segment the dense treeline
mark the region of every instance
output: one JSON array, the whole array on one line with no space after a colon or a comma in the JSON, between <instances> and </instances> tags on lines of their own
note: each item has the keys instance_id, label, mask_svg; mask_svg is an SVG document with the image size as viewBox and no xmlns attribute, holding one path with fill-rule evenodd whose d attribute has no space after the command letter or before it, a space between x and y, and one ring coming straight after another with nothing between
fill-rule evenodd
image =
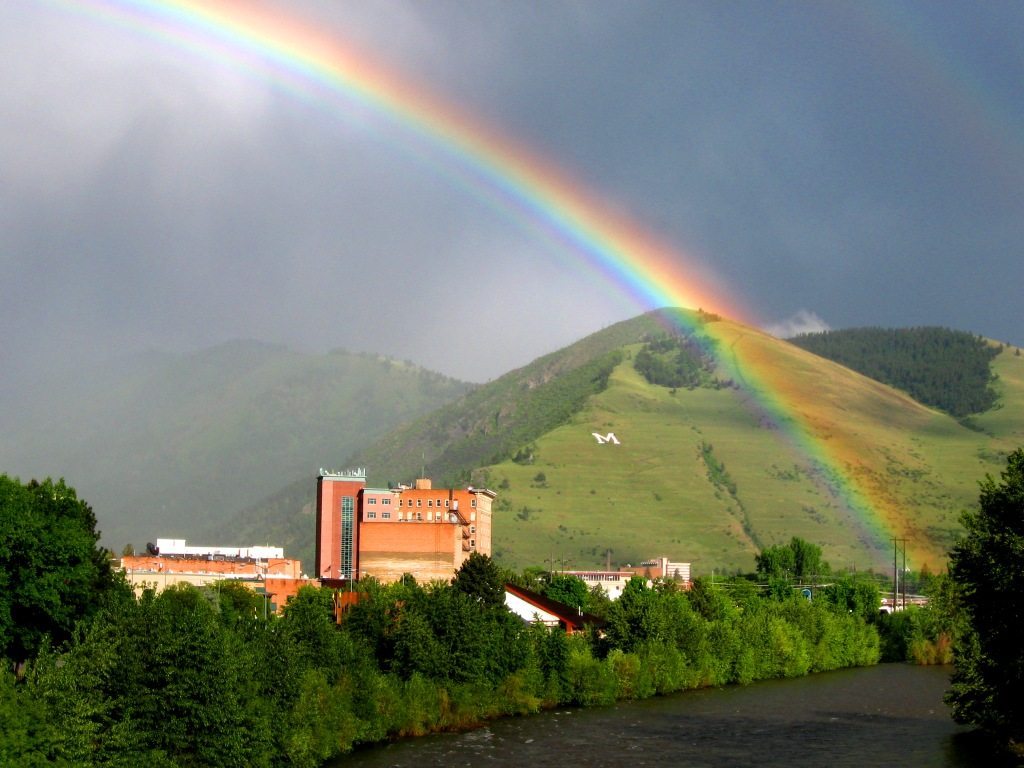
<instances>
[{"instance_id":1,"label":"dense treeline","mask_svg":"<svg viewBox=\"0 0 1024 768\"><path fill-rule=\"evenodd\" d=\"M958 418L988 410L996 403L996 394L992 387L991 361L1000 350L988 344L984 338L965 332L936 327L922 327L905 329L861 328L798 335L789 341L813 353L834 361L876 380L905 391L920 402L943 410Z\"/></svg>"},{"instance_id":2,"label":"dense treeline","mask_svg":"<svg viewBox=\"0 0 1024 768\"><path fill-rule=\"evenodd\" d=\"M399 735L465 727L494 716L534 712L548 706L601 704L704 686L737 683L874 663L880 650L876 629L839 599L804 600L792 591L780 598L764 596L750 582L737 581L726 587L698 579L691 592L634 578L618 601L605 604L605 631L573 636L520 622L503 607L500 572L488 558L477 557L449 584L418 584L410 577L388 587L367 581L340 627L333 622L331 593L306 587L279 617L263 618L262 596L230 583L208 591L179 586L137 599L125 590L106 595L99 610L64 648L40 651L19 683L7 672L0 680L0 763L32 766L55 764L182 766L188 765L315 766L360 744Z\"/></svg>"},{"instance_id":3,"label":"dense treeline","mask_svg":"<svg viewBox=\"0 0 1024 768\"><path fill-rule=\"evenodd\" d=\"M648 339L634 357L633 366L649 383L674 389L679 388L691 389L702 386L720 387L727 383L714 379L714 342L709 338L693 334L662 334Z\"/></svg>"}]
</instances>

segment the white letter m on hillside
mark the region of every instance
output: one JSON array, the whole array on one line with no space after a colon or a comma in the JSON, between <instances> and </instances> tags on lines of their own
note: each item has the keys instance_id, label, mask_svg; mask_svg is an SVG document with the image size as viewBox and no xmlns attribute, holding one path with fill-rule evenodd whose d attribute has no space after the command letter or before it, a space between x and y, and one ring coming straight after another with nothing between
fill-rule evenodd
<instances>
[{"instance_id":1,"label":"white letter m on hillside","mask_svg":"<svg viewBox=\"0 0 1024 768\"><path fill-rule=\"evenodd\" d=\"M599 445L609 443L619 445L620 442L614 433L610 432L603 436L598 433L594 432L592 434Z\"/></svg>"}]
</instances>

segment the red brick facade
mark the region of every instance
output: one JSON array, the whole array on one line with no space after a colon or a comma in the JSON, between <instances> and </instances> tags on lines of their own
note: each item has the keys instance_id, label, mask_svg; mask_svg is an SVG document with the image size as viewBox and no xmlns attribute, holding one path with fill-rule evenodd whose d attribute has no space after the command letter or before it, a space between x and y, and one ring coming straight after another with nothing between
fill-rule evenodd
<instances>
[{"instance_id":1,"label":"red brick facade","mask_svg":"<svg viewBox=\"0 0 1024 768\"><path fill-rule=\"evenodd\" d=\"M434 489L428 479L419 479L413 487L402 486L392 489L372 489L363 487L365 473L358 471L341 473L321 473L318 479L317 508L317 572L327 583L370 576L384 582L394 581L408 572L419 581L450 580L472 551L491 554L491 503L496 494L486 489ZM341 500L344 495L355 498L355 524L349 545L345 535ZM350 576L336 564L349 562L353 563ZM346 555L346 546L352 546L350 554Z\"/></svg>"}]
</instances>

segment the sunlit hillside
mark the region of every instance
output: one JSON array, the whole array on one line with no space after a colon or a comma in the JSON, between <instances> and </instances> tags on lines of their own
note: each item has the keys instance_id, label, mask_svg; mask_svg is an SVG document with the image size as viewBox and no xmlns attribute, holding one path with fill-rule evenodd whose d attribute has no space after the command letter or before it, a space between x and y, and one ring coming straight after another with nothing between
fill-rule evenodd
<instances>
[{"instance_id":1,"label":"sunlit hillside","mask_svg":"<svg viewBox=\"0 0 1024 768\"><path fill-rule=\"evenodd\" d=\"M659 314L652 313L612 326L510 373L396 430L344 460L332 453L320 465L366 466L372 484L411 480L423 471L437 482L485 484L497 492L494 553L507 566L546 565L589 567L624 562L662 555L692 562L696 573L751 568L756 550L798 536L824 546L826 558L836 566L885 568L892 562L892 535L906 540L911 565L940 569L959 526L959 512L977 501L977 481L987 473L998 474L1008 451L1024 442L1024 359L1009 347L991 361L999 399L993 409L961 422L896 390L750 327L724 320L711 321L702 332L716 340L717 365L702 386L670 388L649 383L633 366L645 340L666 332ZM217 525L216 531L279 543L304 560L312 558L314 471L266 499ZM615 434L621 444L599 443L593 435ZM690 314L683 325L697 327L702 319Z\"/></svg>"},{"instance_id":2,"label":"sunlit hillside","mask_svg":"<svg viewBox=\"0 0 1024 768\"><path fill-rule=\"evenodd\" d=\"M753 329L722 321L714 328L724 354L734 355L740 373L756 374L770 395L781 394L789 417L809 426L812 461L791 439L788 420L773 426L746 388L672 390L647 384L626 358L614 371L607 387L568 422L535 442L530 464L507 460L488 468L488 482L501 493L495 524L496 553L503 561L518 566L554 560L583 567L604 563L608 549L615 563L663 554L693 562L696 570L751 568L756 550L798 536L821 544L834 565L882 568L892 557L890 536L905 537L912 564L940 568L958 525L959 512L976 501L978 478L1000 470L1007 452L1024 441L1024 363L1008 348L993 361L1000 398L997 408L974 419L975 430L921 405L904 394ZM820 473L830 467L839 468L870 506L871 516L851 509ZM594 434L614 433L621 444L599 443Z\"/></svg>"}]
</instances>

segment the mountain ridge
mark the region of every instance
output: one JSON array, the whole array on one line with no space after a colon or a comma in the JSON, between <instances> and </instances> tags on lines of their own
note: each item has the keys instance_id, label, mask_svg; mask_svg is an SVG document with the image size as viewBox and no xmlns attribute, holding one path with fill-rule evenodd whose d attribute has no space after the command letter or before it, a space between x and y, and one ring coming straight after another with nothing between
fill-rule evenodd
<instances>
[{"instance_id":1,"label":"mountain ridge","mask_svg":"<svg viewBox=\"0 0 1024 768\"><path fill-rule=\"evenodd\" d=\"M312 567L314 477L317 466L366 466L373 486L425 474L438 483L487 485L496 491L495 554L509 566L537 565L558 555L584 568L602 565L609 549L619 562L663 554L694 562L696 571L749 568L755 549L798 535L821 544L834 561L877 567L892 553L881 552L870 522L844 510L829 473L853 480L891 531L908 539L914 562L940 567L945 548L959 529L958 512L976 501L976 481L986 473L998 474L1006 454L1024 440L1024 369L1019 352L1004 346L991 361L996 405L963 423L907 394L755 328L697 311L659 310L617 323L482 385L472 385L381 356L337 351L315 356L278 345L241 340L190 355L149 354L133 373L131 360L65 385L97 400L87 403L43 390L16 430L8 411L0 441L0 468L14 475L64 475L96 509L107 546L168 536L223 543L274 543ZM651 384L635 364L647 351L672 361L677 348L699 347L699 340L717 355L711 370L672 387ZM787 438L795 426L805 429L829 461L816 465ZM624 436L624 445L600 452L592 433ZM88 435L59 444L71 418ZM692 341L665 338L683 327ZM110 525L118 513L131 521Z\"/></svg>"},{"instance_id":2,"label":"mountain ridge","mask_svg":"<svg viewBox=\"0 0 1024 768\"><path fill-rule=\"evenodd\" d=\"M765 393L752 394L746 386L674 391L649 385L630 365L644 338L666 331L660 314L649 313L591 335L573 345L540 358L399 429L350 457L347 465L367 466L373 484L412 479L423 470L436 481L484 484L499 491L494 533L495 555L511 566L538 565L562 550L581 567L603 564L608 548L632 560L657 554L650 549L691 549L662 554L704 560L704 567L750 568L754 549L799 535L821 542L836 561L881 568L888 557L865 521L841 509L821 470L773 434L796 418L821 445L841 446L830 461L870 497L887 527L915 541L909 548L916 562L938 567L958 527L958 511L973 503L978 477L999 470L998 460L1015 440L1024 440L1024 430L1012 425L1002 436L978 432L897 390L756 329L719 319L720 353L737 356L731 369L748 378L755 368L763 387L788 394L791 410L780 412L781 426L755 415ZM686 474L691 485L668 483L654 494L682 505L676 513L716 515L727 523L682 527L662 541L652 535L646 552L613 518L590 524L580 522L595 514L588 497L596 496L621 509L630 503L630 479L620 473L612 489L613 466L593 473L579 457L600 462L591 432L605 434L632 422L644 424L651 436L629 465L642 480L661 472ZM612 352L619 356L605 376L610 385L590 392L559 423L509 446L504 456L486 452L462 457L462 465L444 462L449 442L465 442L488 428L487 415L509 423L533 390L552 387L559 377ZM980 415L981 422L1012 423L1024 410L1019 370L1015 376L1000 375L1012 392L1010 407ZM290 485L276 500L290 499L292 514L312 515L313 476ZM288 538L297 552L312 553L312 526ZM641 413L660 413L671 430L644 422ZM997 360L1016 371L1020 360L1006 350ZM583 424L583 414L605 410L613 400L615 408ZM570 428L576 429L571 448L560 442ZM660 519L642 516L649 531L656 530ZM285 536L290 528L279 520L275 529ZM699 327L700 317L689 316L688 327ZM668 456L653 445L672 446ZM830 525L841 533L827 534Z\"/></svg>"}]
</instances>

